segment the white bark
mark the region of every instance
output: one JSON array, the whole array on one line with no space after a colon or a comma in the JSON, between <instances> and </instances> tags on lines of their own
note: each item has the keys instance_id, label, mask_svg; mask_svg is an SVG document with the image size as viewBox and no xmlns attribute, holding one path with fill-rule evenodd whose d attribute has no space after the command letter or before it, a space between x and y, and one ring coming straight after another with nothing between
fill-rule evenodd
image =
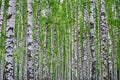
<instances>
[{"instance_id":1,"label":"white bark","mask_svg":"<svg viewBox=\"0 0 120 80\"><path fill-rule=\"evenodd\" d=\"M0 80L3 80L4 76L5 63L5 57L4 50L1 50L1 54L2 52L1 56L0 67L1 70L0 75ZM6 20L7 20L4 16L4 26L6 26ZM1 43L3 41L3 37L1 35ZM6 43L4 42L3 42L2 45Z\"/></svg>"},{"instance_id":2,"label":"white bark","mask_svg":"<svg viewBox=\"0 0 120 80\"><path fill-rule=\"evenodd\" d=\"M5 80L14 80L13 75L14 77L13 70L13 57L14 43L14 33L15 19L15 7L16 1L14 0L9 0L8 16L7 20L6 35L6 57L5 72Z\"/></svg>"},{"instance_id":3,"label":"white bark","mask_svg":"<svg viewBox=\"0 0 120 80\"><path fill-rule=\"evenodd\" d=\"M88 80L88 72L87 74L88 68L88 64L87 66L88 62L87 63L88 59L87 45L87 34L86 30L87 24L87 9L86 2L84 2L84 10L83 23L83 80Z\"/></svg>"},{"instance_id":4,"label":"white bark","mask_svg":"<svg viewBox=\"0 0 120 80\"><path fill-rule=\"evenodd\" d=\"M73 48L72 57L72 80L77 79L77 61L76 63L77 59L77 24L76 20L77 22L76 15L76 0L74 2L74 12L75 12L74 16L74 20L73 31L72 35L73 39L73 47L72 50Z\"/></svg>"},{"instance_id":5,"label":"white bark","mask_svg":"<svg viewBox=\"0 0 120 80\"><path fill-rule=\"evenodd\" d=\"M71 80L71 48L70 45L71 47L70 41L71 43L70 35L68 35L68 80ZM68 29L68 34L71 34L70 29Z\"/></svg>"},{"instance_id":6,"label":"white bark","mask_svg":"<svg viewBox=\"0 0 120 80\"><path fill-rule=\"evenodd\" d=\"M96 57L95 44L95 30L94 32L95 26L94 15L94 11L95 7L94 4L94 0L90 0L90 47L92 58L91 73L92 71L91 76L91 80L96 80Z\"/></svg>"},{"instance_id":7,"label":"white bark","mask_svg":"<svg viewBox=\"0 0 120 80\"><path fill-rule=\"evenodd\" d=\"M48 80L49 79L48 66L48 51L47 47L48 43L47 45L48 39L48 21L47 23L48 15L48 11L46 11L45 15L46 13L46 19L44 31L44 53L43 57L44 55L43 59L44 57L43 64L43 80ZM46 9L49 10L49 0L46 0Z\"/></svg>"},{"instance_id":8,"label":"white bark","mask_svg":"<svg viewBox=\"0 0 120 80\"><path fill-rule=\"evenodd\" d=\"M100 17L100 21L101 35L101 47L102 61L102 79L104 80L108 80L108 53L107 55L108 51L107 53L107 46L106 45L107 41L106 43L107 39L106 40L107 36L107 32L108 30L106 18L105 5L105 4L104 0L101 0L101 8Z\"/></svg>"},{"instance_id":9,"label":"white bark","mask_svg":"<svg viewBox=\"0 0 120 80\"><path fill-rule=\"evenodd\" d=\"M27 0L27 6L28 4L27 11L28 17L28 21L27 34L27 79L29 80L33 80L34 78L34 76L33 71L34 73L33 66L33 35L32 37L33 33L32 29L33 31L32 18L32 0Z\"/></svg>"},{"instance_id":10,"label":"white bark","mask_svg":"<svg viewBox=\"0 0 120 80\"><path fill-rule=\"evenodd\" d=\"M55 53L55 42L56 38L55 40L56 32L56 26L53 25L53 28L51 30L51 65L50 72L51 80L53 79L53 69L54 65L53 64L53 60ZM57 63L57 65L58 65L58 64Z\"/></svg>"},{"instance_id":11,"label":"white bark","mask_svg":"<svg viewBox=\"0 0 120 80\"><path fill-rule=\"evenodd\" d=\"M108 33L108 39L109 43L108 48L109 46L109 54L108 59L109 57L109 63L108 61L109 65L109 79L112 80L113 80L113 70L112 72L113 68L113 59L112 61L113 57L112 50L113 45L112 47L112 41L110 35L110 33Z\"/></svg>"},{"instance_id":12,"label":"white bark","mask_svg":"<svg viewBox=\"0 0 120 80\"><path fill-rule=\"evenodd\" d=\"M0 38L1 36L2 32L1 34L2 30L2 25L4 13L5 1L6 0L2 0L2 2L0 14Z\"/></svg>"}]
</instances>

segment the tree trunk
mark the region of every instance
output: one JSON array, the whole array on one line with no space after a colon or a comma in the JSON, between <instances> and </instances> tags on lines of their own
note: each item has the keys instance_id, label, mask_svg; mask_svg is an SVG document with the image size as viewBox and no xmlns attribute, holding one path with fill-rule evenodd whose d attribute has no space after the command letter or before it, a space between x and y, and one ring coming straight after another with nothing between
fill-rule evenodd
<instances>
[{"instance_id":1,"label":"tree trunk","mask_svg":"<svg viewBox=\"0 0 120 80\"><path fill-rule=\"evenodd\" d=\"M5 70L5 80L14 80L14 79L13 75L14 77L13 69L13 58L14 44L14 33L15 19L15 7L16 1L14 0L9 0L8 16L7 20L9 21L7 21L6 34L6 53L5 51L6 55L6 59Z\"/></svg>"},{"instance_id":2,"label":"tree trunk","mask_svg":"<svg viewBox=\"0 0 120 80\"><path fill-rule=\"evenodd\" d=\"M2 30L2 26L4 13L5 1L6 0L2 0L1 10L0 11L1 11L0 14L0 38L1 36L2 32L1 34Z\"/></svg>"},{"instance_id":3,"label":"tree trunk","mask_svg":"<svg viewBox=\"0 0 120 80\"><path fill-rule=\"evenodd\" d=\"M109 50L108 48L109 52L109 57L108 55L109 62L108 60L109 66L109 79L112 80L113 80L113 59L112 46L113 48L112 44L113 46L112 41L110 35L110 33L108 33L108 37L109 45L108 44Z\"/></svg>"},{"instance_id":4,"label":"tree trunk","mask_svg":"<svg viewBox=\"0 0 120 80\"><path fill-rule=\"evenodd\" d=\"M33 80L34 78L33 71L34 73L33 66L33 39L32 34L33 36L33 31L32 18L32 0L27 0L27 6L28 4L27 10L28 16L28 20L27 33L27 79L29 80Z\"/></svg>"},{"instance_id":5,"label":"tree trunk","mask_svg":"<svg viewBox=\"0 0 120 80\"><path fill-rule=\"evenodd\" d=\"M49 0L46 0L46 10L47 10L45 14L46 15L46 19L44 31L44 53L43 57L44 55L43 68L43 80L49 80L48 66L48 51L47 47L48 43L47 45L48 41L48 18L49 4Z\"/></svg>"},{"instance_id":6,"label":"tree trunk","mask_svg":"<svg viewBox=\"0 0 120 80\"><path fill-rule=\"evenodd\" d=\"M91 75L91 80L96 80L96 57L95 44L95 30L94 32L95 27L94 14L94 8L95 8L94 4L94 0L90 0L90 46L92 58L92 62L91 69L92 67L91 72L92 72Z\"/></svg>"},{"instance_id":7,"label":"tree trunk","mask_svg":"<svg viewBox=\"0 0 120 80\"><path fill-rule=\"evenodd\" d=\"M86 30L87 24L87 11L86 0L84 3L84 10L83 23L83 80L88 80L88 72L87 74L88 67L87 63L88 59L87 61L88 57L87 46L87 35L85 34L87 34Z\"/></svg>"},{"instance_id":8,"label":"tree trunk","mask_svg":"<svg viewBox=\"0 0 120 80\"><path fill-rule=\"evenodd\" d=\"M107 39L107 33L108 29L107 25L106 18L105 5L104 0L101 0L101 8L100 17L100 21L101 35L101 47L102 61L102 79L104 80L108 80L108 55L107 52L108 54L107 49L107 45L106 47Z\"/></svg>"}]
</instances>

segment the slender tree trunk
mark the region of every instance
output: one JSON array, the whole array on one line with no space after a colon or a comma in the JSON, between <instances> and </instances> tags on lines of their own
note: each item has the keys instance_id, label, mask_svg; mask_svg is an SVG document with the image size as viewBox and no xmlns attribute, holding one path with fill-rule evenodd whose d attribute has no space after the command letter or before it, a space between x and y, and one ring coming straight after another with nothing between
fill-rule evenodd
<instances>
[{"instance_id":1,"label":"slender tree trunk","mask_svg":"<svg viewBox=\"0 0 120 80\"><path fill-rule=\"evenodd\" d=\"M8 16L7 20L9 21L7 21L6 36L6 53L5 51L6 55L6 59L5 70L5 80L14 80L13 75L14 77L13 70L13 58L14 44L14 33L15 19L15 7L16 1L14 0L9 0Z\"/></svg>"},{"instance_id":2,"label":"slender tree trunk","mask_svg":"<svg viewBox=\"0 0 120 80\"><path fill-rule=\"evenodd\" d=\"M27 9L28 17L28 21L27 34L27 79L29 80L33 80L34 79L33 70L34 72L33 67L33 39L32 34L33 36L33 31L32 18L32 0L27 0L27 5L28 5Z\"/></svg>"},{"instance_id":3,"label":"slender tree trunk","mask_svg":"<svg viewBox=\"0 0 120 80\"><path fill-rule=\"evenodd\" d=\"M0 36L1 38L2 26L4 13L5 1L6 0L2 0L2 3L0 13Z\"/></svg>"},{"instance_id":4,"label":"slender tree trunk","mask_svg":"<svg viewBox=\"0 0 120 80\"><path fill-rule=\"evenodd\" d=\"M70 52L71 46L70 48L71 44L70 46L71 39L70 41L70 35L68 35L68 46L67 44L68 52L68 80L71 80L71 59L70 61L71 57L70 59L71 55L71 50ZM70 34L70 27L68 30L68 34Z\"/></svg>"},{"instance_id":5,"label":"slender tree trunk","mask_svg":"<svg viewBox=\"0 0 120 80\"><path fill-rule=\"evenodd\" d=\"M114 76L114 80L118 80L117 77L117 53L116 46L117 48L116 43L116 34L119 34L117 33L116 32L116 28L117 26L115 25L113 30L112 28L113 32L112 30L113 34L113 38L112 36L113 40L113 54L114 52L113 57L114 69L114 74L113 72ZM116 10L116 6L115 4L114 14L114 18L116 21L117 18L117 14L116 16L117 12Z\"/></svg>"},{"instance_id":6,"label":"slender tree trunk","mask_svg":"<svg viewBox=\"0 0 120 80\"><path fill-rule=\"evenodd\" d=\"M1 53L0 68L0 80L3 80L4 76L4 72L5 66L4 68L5 64L5 56L4 52L5 54L4 50L4 49L0 51ZM1 36L1 39L0 39L2 43L0 44L2 45L6 43L4 42L3 41L3 36ZM6 20L7 20L5 16L4 19L4 26L7 26L6 25ZM0 48L5 48L3 46ZM4 28L5 28L6 27L4 27Z\"/></svg>"},{"instance_id":7,"label":"slender tree trunk","mask_svg":"<svg viewBox=\"0 0 120 80\"><path fill-rule=\"evenodd\" d=\"M113 80L118 80L117 77L117 59L116 61L117 58L116 47L115 34L115 30L113 28L113 34L112 39L113 37L112 41L113 45L113 66L114 64L113 71L114 71L113 74Z\"/></svg>"},{"instance_id":8,"label":"slender tree trunk","mask_svg":"<svg viewBox=\"0 0 120 80\"><path fill-rule=\"evenodd\" d=\"M94 4L94 0L90 0L90 46L92 58L92 62L91 69L92 67L91 72L92 72L91 76L91 80L96 80L96 57L95 44L95 30L94 32L95 27L94 14L94 8L95 8Z\"/></svg>"},{"instance_id":9,"label":"slender tree trunk","mask_svg":"<svg viewBox=\"0 0 120 80\"><path fill-rule=\"evenodd\" d=\"M24 30L23 28L24 33L23 31L24 38L24 42L23 40L24 46L23 47L24 51L23 49L24 55L23 53L24 57L23 55L24 61L24 67L23 72L24 70L24 76L23 74L24 78L23 76L24 80L27 80L27 27L24 27L28 25L26 24L27 20L23 18L24 22L23 20L24 23L23 24Z\"/></svg>"},{"instance_id":10,"label":"slender tree trunk","mask_svg":"<svg viewBox=\"0 0 120 80\"><path fill-rule=\"evenodd\" d=\"M76 12L76 0L74 2L74 13L75 11L74 18L74 23L73 27L74 25L73 30L73 46L72 59L72 80L78 79L77 78L77 61L76 63L77 59L77 24L76 20L77 22L76 15L77 17Z\"/></svg>"},{"instance_id":11,"label":"slender tree trunk","mask_svg":"<svg viewBox=\"0 0 120 80\"><path fill-rule=\"evenodd\" d=\"M62 54L61 46L60 41L61 43L60 36L60 31L59 30L57 31L58 35L58 66L59 64L58 69L58 80L62 80L61 71L62 71L61 68L61 54L62 56L61 52Z\"/></svg>"},{"instance_id":12,"label":"slender tree trunk","mask_svg":"<svg viewBox=\"0 0 120 80\"><path fill-rule=\"evenodd\" d=\"M36 51L35 58L35 78L33 79L38 80L39 78L39 48L40 50L39 45L39 34L40 30L39 32L40 28L39 29L40 25L40 20L41 6L41 0L39 0L38 3L38 11L37 16L36 29L36 39L35 44L36 42L35 47Z\"/></svg>"},{"instance_id":13,"label":"slender tree trunk","mask_svg":"<svg viewBox=\"0 0 120 80\"><path fill-rule=\"evenodd\" d=\"M5 64L5 54L3 53L5 53L4 49L2 49L0 52L1 52L1 56L0 65L0 72L1 70L0 75L0 80L3 80L4 76L4 72L5 66L4 68ZM6 11L5 13L5 17L3 18L4 22L3 20L4 24L3 23L4 27L2 28L3 30L7 27L5 27L6 25L7 20L6 17ZM0 39L1 37L0 41L2 42L1 45L5 44L6 43L2 41L4 41L3 38L5 37L1 36ZM1 48L2 48L6 48L2 46ZM4 32L6 31L3 31L3 33ZM2 34L2 33L1 32L1 34Z\"/></svg>"},{"instance_id":14,"label":"slender tree trunk","mask_svg":"<svg viewBox=\"0 0 120 80\"><path fill-rule=\"evenodd\" d=\"M66 80L70 80L70 77L69 72L70 74L69 69L70 71L69 66L70 66L69 63L69 54L70 56L69 51L69 36L70 35L66 34L66 39L65 37L66 43L66 48L65 46L66 50L66 64L67 62L66 67ZM65 24L66 22L66 28L67 26L68 27L68 20L67 22L68 16L68 1L70 0L66 0L65 2L66 10L66 19ZM67 28L66 30L66 33L69 33L69 29Z\"/></svg>"},{"instance_id":15,"label":"slender tree trunk","mask_svg":"<svg viewBox=\"0 0 120 80\"><path fill-rule=\"evenodd\" d=\"M71 43L72 47L71 50L72 48L70 59L70 65L71 63L70 67L71 65L71 70L70 74L71 76L71 80L73 80L73 75L74 73L73 72L74 68L73 61L74 63L73 59L74 61L73 56L73 27L71 28L72 38L72 45ZM73 9L72 0L70 0L71 4L70 2L70 18L72 19L73 17ZM73 26L73 22L71 22L71 26ZM74 20L72 20L72 21L73 21Z\"/></svg>"},{"instance_id":16,"label":"slender tree trunk","mask_svg":"<svg viewBox=\"0 0 120 80\"><path fill-rule=\"evenodd\" d=\"M102 61L102 79L104 80L108 80L108 58L107 55L108 57L107 50L107 46L106 45L107 41L106 37L107 39L107 33L108 29L106 19L105 5L105 4L104 0L101 0L101 8L100 17L100 21L101 35L101 47Z\"/></svg>"},{"instance_id":17,"label":"slender tree trunk","mask_svg":"<svg viewBox=\"0 0 120 80\"><path fill-rule=\"evenodd\" d=\"M112 80L113 80L113 59L112 48L112 44L113 46L112 41L110 35L110 33L108 33L108 39L109 43L108 48L109 46L109 57L108 55L109 59L109 79Z\"/></svg>"},{"instance_id":18,"label":"slender tree trunk","mask_svg":"<svg viewBox=\"0 0 120 80\"><path fill-rule=\"evenodd\" d=\"M86 0L84 3L84 10L83 23L83 27L84 25L83 30L83 80L88 80L88 78L87 71L88 69L87 66L88 68L87 63L88 59L87 61L88 57L87 46L87 37L86 33L87 21L87 11Z\"/></svg>"},{"instance_id":19,"label":"slender tree trunk","mask_svg":"<svg viewBox=\"0 0 120 80\"><path fill-rule=\"evenodd\" d=\"M47 47L48 43L47 45L48 41L48 18L49 4L49 0L46 0L46 10L47 10L45 14L46 14L46 19L44 31L44 58L43 65L44 63L43 70L43 80L49 80L48 66L48 51Z\"/></svg>"},{"instance_id":20,"label":"slender tree trunk","mask_svg":"<svg viewBox=\"0 0 120 80\"><path fill-rule=\"evenodd\" d=\"M50 70L51 80L53 80L53 71L54 65L53 64L53 60L55 53L55 48L56 36L56 25L54 25L51 31L51 54L52 52L51 57L51 69ZM57 63L56 65L58 65ZM57 75L56 74L56 76L57 76Z\"/></svg>"},{"instance_id":21,"label":"slender tree trunk","mask_svg":"<svg viewBox=\"0 0 120 80\"><path fill-rule=\"evenodd\" d=\"M51 53L50 64L51 62L50 66L51 64L50 69L50 76L51 80L53 79L53 61L54 49L54 44L53 31L54 31L52 27L51 32Z\"/></svg>"},{"instance_id":22,"label":"slender tree trunk","mask_svg":"<svg viewBox=\"0 0 120 80\"><path fill-rule=\"evenodd\" d=\"M25 46L24 44L25 49L25 53L24 56L25 54L24 61L24 80L27 80L27 47L26 49L27 45L27 42L26 44L27 41L26 42L27 39L27 35L25 35Z\"/></svg>"}]
</instances>

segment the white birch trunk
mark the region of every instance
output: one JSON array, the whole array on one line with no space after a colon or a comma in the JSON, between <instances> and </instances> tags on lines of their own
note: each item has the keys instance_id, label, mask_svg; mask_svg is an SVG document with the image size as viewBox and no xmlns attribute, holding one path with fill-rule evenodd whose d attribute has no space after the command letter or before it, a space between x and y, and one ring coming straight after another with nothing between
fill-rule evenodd
<instances>
[{"instance_id":1,"label":"white birch trunk","mask_svg":"<svg viewBox=\"0 0 120 80\"><path fill-rule=\"evenodd\" d=\"M94 4L94 0L90 0L90 47L92 58L91 72L91 80L96 80L96 57L95 44L95 32L94 29L95 31L95 26L94 13L95 8Z\"/></svg>"},{"instance_id":2,"label":"white birch trunk","mask_svg":"<svg viewBox=\"0 0 120 80\"><path fill-rule=\"evenodd\" d=\"M108 55L107 52L108 54L107 49L106 42L107 44L106 40L107 42L107 32L108 30L106 18L105 5L105 4L104 0L101 0L101 8L100 17L100 21L101 35L101 47L102 61L102 80L108 80L108 57L107 57Z\"/></svg>"},{"instance_id":3,"label":"white birch trunk","mask_svg":"<svg viewBox=\"0 0 120 80\"><path fill-rule=\"evenodd\" d=\"M14 33L15 19L15 7L16 1L14 0L9 0L8 16L7 21L6 36L6 53L5 51L6 55L6 59L5 70L5 80L14 80L14 76L13 78L14 75L13 70L13 58L14 44Z\"/></svg>"},{"instance_id":4,"label":"white birch trunk","mask_svg":"<svg viewBox=\"0 0 120 80\"><path fill-rule=\"evenodd\" d=\"M74 23L73 27L74 25L73 30L73 46L72 59L72 80L77 79L77 61L76 63L77 59L77 22L76 15L77 17L76 12L76 0L74 2L74 13L75 11L74 18Z\"/></svg>"},{"instance_id":5,"label":"white birch trunk","mask_svg":"<svg viewBox=\"0 0 120 80\"><path fill-rule=\"evenodd\" d=\"M53 33L53 29L51 29L51 51L50 64L50 79L52 80L53 78L53 60L54 56L53 58L54 52L54 45L53 36L52 31Z\"/></svg>"},{"instance_id":6,"label":"white birch trunk","mask_svg":"<svg viewBox=\"0 0 120 80\"><path fill-rule=\"evenodd\" d=\"M1 34L2 30L2 26L4 13L5 1L6 0L2 0L2 3L0 13L0 38L1 36L2 32Z\"/></svg>"},{"instance_id":7,"label":"white birch trunk","mask_svg":"<svg viewBox=\"0 0 120 80\"><path fill-rule=\"evenodd\" d=\"M113 59L112 61L113 57L112 50L113 45L112 47L112 41L110 35L110 33L108 33L108 37L109 45L108 44L109 50L109 54L108 59L109 57L109 63L108 61L109 65L109 79L112 80L113 80Z\"/></svg>"},{"instance_id":8,"label":"white birch trunk","mask_svg":"<svg viewBox=\"0 0 120 80\"><path fill-rule=\"evenodd\" d=\"M44 35L44 53L43 57L44 55L43 59L44 57L43 64L43 80L48 80L49 79L48 66L48 51L47 47L48 43L47 45L48 39L48 22L47 21L45 22ZM46 0L46 9L49 10L49 0ZM47 10L45 14L46 14L46 21L48 19L48 11Z\"/></svg>"},{"instance_id":9,"label":"white birch trunk","mask_svg":"<svg viewBox=\"0 0 120 80\"><path fill-rule=\"evenodd\" d=\"M28 20L27 33L27 79L29 80L33 80L34 79L34 75L33 72L34 74L33 65L33 38L32 34L33 36L33 31L32 18L32 0L27 0L27 6L28 4L27 10L28 16Z\"/></svg>"},{"instance_id":10,"label":"white birch trunk","mask_svg":"<svg viewBox=\"0 0 120 80\"><path fill-rule=\"evenodd\" d=\"M22 40L19 45L20 46L20 49L21 51L20 51L20 60L19 60L19 74L18 75L19 75L19 80L22 80L23 77L22 71L24 70L22 69L23 65L22 64L23 64L23 56L24 54L23 53L24 53L24 49L25 47L23 47L25 44L24 43L25 43L25 40L26 38L24 38L23 36L24 36L24 27L23 27L22 14L21 14L21 11L22 11L22 1L19 1L19 17L20 19L19 19L19 23L21 28L22 28L22 31L21 31L21 36L19 36L21 41ZM24 39L24 40L21 39ZM22 38L23 37L23 38ZM23 41L23 42L22 42Z\"/></svg>"},{"instance_id":11,"label":"white birch trunk","mask_svg":"<svg viewBox=\"0 0 120 80\"><path fill-rule=\"evenodd\" d=\"M87 9L86 2L84 2L84 10L83 23L83 80L88 80L88 72L87 74L88 69L88 65L87 64L88 58L87 45L87 34L86 30L87 24Z\"/></svg>"},{"instance_id":12,"label":"white birch trunk","mask_svg":"<svg viewBox=\"0 0 120 80\"><path fill-rule=\"evenodd\" d=\"M1 50L2 55L1 56L1 57L0 66L1 64L0 69L1 71L0 76L0 80L3 80L4 79L4 75L5 63L5 57L4 50ZM6 26L6 21L7 23L6 19L7 20L4 16L4 26ZM3 37L1 35L1 42L3 41ZM3 44L5 44L5 42L1 43Z\"/></svg>"}]
</instances>

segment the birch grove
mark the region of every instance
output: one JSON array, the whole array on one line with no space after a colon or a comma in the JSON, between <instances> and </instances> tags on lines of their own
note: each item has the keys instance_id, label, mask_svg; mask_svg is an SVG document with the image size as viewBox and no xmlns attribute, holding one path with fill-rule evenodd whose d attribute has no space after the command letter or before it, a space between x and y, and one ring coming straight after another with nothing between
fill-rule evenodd
<instances>
[{"instance_id":1,"label":"birch grove","mask_svg":"<svg viewBox=\"0 0 120 80\"><path fill-rule=\"evenodd\" d=\"M0 80L120 80L120 0L0 0Z\"/></svg>"}]
</instances>

